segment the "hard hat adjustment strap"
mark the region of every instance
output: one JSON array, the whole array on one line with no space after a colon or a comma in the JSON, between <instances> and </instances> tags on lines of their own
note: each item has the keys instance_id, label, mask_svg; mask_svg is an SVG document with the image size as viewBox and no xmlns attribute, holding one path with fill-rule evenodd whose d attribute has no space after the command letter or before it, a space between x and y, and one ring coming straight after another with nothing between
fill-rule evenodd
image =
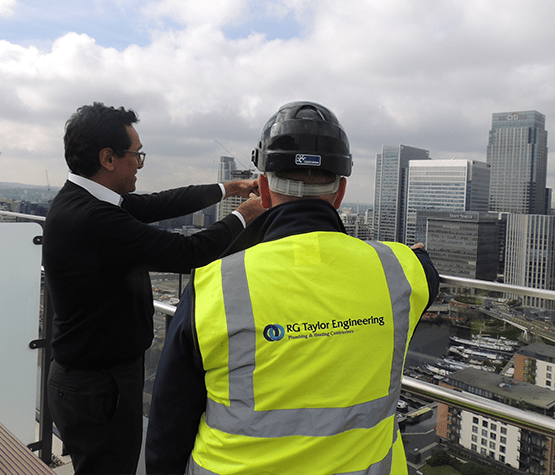
<instances>
[{"instance_id":1,"label":"hard hat adjustment strap","mask_svg":"<svg viewBox=\"0 0 555 475\"><path fill-rule=\"evenodd\" d=\"M334 193L338 191L340 185L341 177L337 176L334 182L323 184L306 184L301 181L287 179L278 177L274 172L266 172L266 176L268 179L268 185L270 190L276 193L288 196L300 197L326 195Z\"/></svg>"}]
</instances>

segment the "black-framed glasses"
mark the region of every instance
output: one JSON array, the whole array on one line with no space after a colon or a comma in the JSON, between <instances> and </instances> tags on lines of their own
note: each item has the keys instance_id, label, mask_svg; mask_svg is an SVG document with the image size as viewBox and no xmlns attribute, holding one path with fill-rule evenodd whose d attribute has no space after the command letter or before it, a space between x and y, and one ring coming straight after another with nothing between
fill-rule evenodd
<instances>
[{"instance_id":1,"label":"black-framed glasses","mask_svg":"<svg viewBox=\"0 0 555 475\"><path fill-rule=\"evenodd\" d=\"M142 166L144 163L146 156L146 152L142 152L127 150L122 150L123 152L135 154L137 157L137 159L139 166Z\"/></svg>"}]
</instances>

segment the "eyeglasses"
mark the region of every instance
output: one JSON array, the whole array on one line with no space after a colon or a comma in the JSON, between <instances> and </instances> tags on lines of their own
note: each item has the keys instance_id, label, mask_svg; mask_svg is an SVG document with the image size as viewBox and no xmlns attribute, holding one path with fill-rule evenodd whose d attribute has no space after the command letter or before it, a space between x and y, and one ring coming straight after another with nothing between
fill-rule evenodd
<instances>
[{"instance_id":1,"label":"eyeglasses","mask_svg":"<svg viewBox=\"0 0 555 475\"><path fill-rule=\"evenodd\" d=\"M146 157L146 152L140 152L128 150L122 150L123 152L135 154L137 157L138 165L141 166L143 165Z\"/></svg>"}]
</instances>

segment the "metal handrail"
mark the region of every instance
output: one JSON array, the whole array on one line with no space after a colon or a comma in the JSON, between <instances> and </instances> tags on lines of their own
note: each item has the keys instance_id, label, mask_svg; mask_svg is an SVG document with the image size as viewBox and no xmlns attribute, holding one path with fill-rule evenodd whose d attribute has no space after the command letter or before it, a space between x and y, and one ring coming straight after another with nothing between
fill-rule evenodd
<instances>
[{"instance_id":1,"label":"metal handrail","mask_svg":"<svg viewBox=\"0 0 555 475\"><path fill-rule=\"evenodd\" d=\"M471 287L486 290L522 295L537 297L550 300L555 300L555 291L527 287L493 282L480 280L449 276L440 274L440 282L444 284L461 286L466 287Z\"/></svg>"},{"instance_id":2,"label":"metal handrail","mask_svg":"<svg viewBox=\"0 0 555 475\"><path fill-rule=\"evenodd\" d=\"M46 218L42 216L24 214L15 212L5 211L0 211L0 215L8 216L12 216L18 218L22 218L30 220L39 221L44 222Z\"/></svg>"},{"instance_id":3,"label":"metal handrail","mask_svg":"<svg viewBox=\"0 0 555 475\"><path fill-rule=\"evenodd\" d=\"M414 378L404 376L402 380L402 388L407 391L417 395L425 397L441 403L494 419L498 421L507 423L517 427L539 433L551 437L555 437L555 419L536 413L523 410L472 394L438 386L418 380Z\"/></svg>"}]
</instances>

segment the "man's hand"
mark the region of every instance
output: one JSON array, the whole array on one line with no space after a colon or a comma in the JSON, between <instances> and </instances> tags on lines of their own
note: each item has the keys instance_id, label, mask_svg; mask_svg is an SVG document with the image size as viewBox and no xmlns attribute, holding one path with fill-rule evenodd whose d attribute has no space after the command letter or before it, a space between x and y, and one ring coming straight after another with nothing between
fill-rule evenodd
<instances>
[{"instance_id":1,"label":"man's hand","mask_svg":"<svg viewBox=\"0 0 555 475\"><path fill-rule=\"evenodd\" d=\"M239 180L225 183L224 185L226 192L226 197L239 196L245 198L249 198L252 193L256 196L259 196L258 185L258 180L254 180Z\"/></svg>"},{"instance_id":2,"label":"man's hand","mask_svg":"<svg viewBox=\"0 0 555 475\"><path fill-rule=\"evenodd\" d=\"M423 243L417 243L412 246L411 245L411 249L415 250L418 249L423 249L424 247Z\"/></svg>"},{"instance_id":3,"label":"man's hand","mask_svg":"<svg viewBox=\"0 0 555 475\"><path fill-rule=\"evenodd\" d=\"M253 193L252 192L248 200L240 205L236 210L242 215L245 220L247 225L253 220L261 214L267 210L262 206L262 201L260 197Z\"/></svg>"}]
</instances>

